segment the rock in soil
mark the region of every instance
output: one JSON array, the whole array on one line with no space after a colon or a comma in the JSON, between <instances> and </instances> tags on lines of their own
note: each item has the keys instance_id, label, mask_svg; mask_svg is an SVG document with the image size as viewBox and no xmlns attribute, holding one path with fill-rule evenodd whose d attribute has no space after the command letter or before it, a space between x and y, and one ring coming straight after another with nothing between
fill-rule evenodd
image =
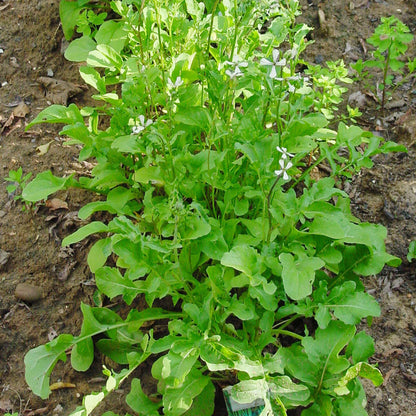
<instances>
[{"instance_id":1,"label":"rock in soil","mask_svg":"<svg viewBox=\"0 0 416 416\"><path fill-rule=\"evenodd\" d=\"M43 298L42 290L39 287L32 285L24 283L20 283L16 286L15 293L15 297L26 302L31 303L35 302Z\"/></svg>"}]
</instances>

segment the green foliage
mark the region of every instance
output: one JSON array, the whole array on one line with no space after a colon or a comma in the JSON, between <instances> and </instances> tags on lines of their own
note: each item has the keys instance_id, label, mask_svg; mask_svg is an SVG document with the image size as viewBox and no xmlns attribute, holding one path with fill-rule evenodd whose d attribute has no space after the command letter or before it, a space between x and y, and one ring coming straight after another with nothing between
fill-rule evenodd
<instances>
[{"instance_id":1,"label":"green foliage","mask_svg":"<svg viewBox=\"0 0 416 416\"><path fill-rule=\"evenodd\" d=\"M372 53L372 59L365 61L359 60L352 67L357 73L360 78L364 78L369 77L369 73L364 68L377 68L382 71L382 82L379 87L382 91L382 96L380 100L382 111L384 111L386 96L386 90L390 88L393 84L394 75L399 74L403 75L403 68L407 65L408 73L401 82L395 82L395 88L405 82L414 72L416 68L415 61L410 60L406 63L403 59L410 43L412 42L413 36L407 26L394 16L381 18L381 23L375 30L373 35L366 41L376 49Z\"/></svg>"},{"instance_id":2,"label":"green foliage","mask_svg":"<svg viewBox=\"0 0 416 416\"><path fill-rule=\"evenodd\" d=\"M4 178L10 184L6 187L7 193L14 195L15 200L27 200L20 194L16 193L20 191L22 193L26 187L27 183L30 179L32 177L32 173L29 173L23 176L23 170L20 166L16 171L10 170L8 177Z\"/></svg>"},{"instance_id":3,"label":"green foliage","mask_svg":"<svg viewBox=\"0 0 416 416\"><path fill-rule=\"evenodd\" d=\"M364 318L379 316L381 308L365 290L360 277L378 273L387 264L397 266L401 261L385 251L386 230L381 226L360 222L350 211L348 196L338 186L363 167L371 167L373 155L405 149L344 122L329 125L346 89L338 83L350 83L343 61L328 62L325 68L308 65L308 75L296 72L309 28L294 21L300 10L297 0L281 3L179 0L143 2L120 0L108 2L117 19L91 12L91 2L63 2L66 36L75 27L84 35L70 43L66 58L87 63L79 69L84 81L95 89L96 107L52 106L42 111L28 127L41 123L63 123L61 134L80 147L80 160L91 159L96 163L89 177L58 178L44 171L25 187L22 197L29 201L41 200L61 189L78 186L100 194L102 198L79 209L79 217L93 220L62 241L69 246L99 232L102 236L91 248L87 261L95 276L99 296L130 305L140 295L148 307L140 311L131 306L126 319L106 307L81 306L84 319L79 336L65 335L29 351L25 358L27 382L35 394L45 398L50 394L49 378L55 364L70 350L72 367L81 372L90 369L95 349L125 368L120 374L108 372L109 381L102 392L87 396L73 415L85 416L149 356L155 356L151 374L157 382L157 394L148 397L140 380L133 378L127 404L140 415L213 415L215 385L234 384L232 396L240 403L263 397L266 414L286 414L286 410L303 407L302 416L313 414L344 415L348 408L365 415L363 393L358 377L367 377L379 385L381 374L366 362L374 350L372 339L364 333L356 334L356 325ZM155 335L145 322L161 321L164 330ZM332 173L318 180L314 173L324 164ZM95 212L107 212L106 221L94 221ZM156 303L168 305L166 310L152 306ZM270 26L262 24L272 15Z\"/></svg>"},{"instance_id":4,"label":"green foliage","mask_svg":"<svg viewBox=\"0 0 416 416\"><path fill-rule=\"evenodd\" d=\"M412 241L409 245L408 251L407 258L408 261L411 262L416 258L416 241Z\"/></svg>"}]
</instances>

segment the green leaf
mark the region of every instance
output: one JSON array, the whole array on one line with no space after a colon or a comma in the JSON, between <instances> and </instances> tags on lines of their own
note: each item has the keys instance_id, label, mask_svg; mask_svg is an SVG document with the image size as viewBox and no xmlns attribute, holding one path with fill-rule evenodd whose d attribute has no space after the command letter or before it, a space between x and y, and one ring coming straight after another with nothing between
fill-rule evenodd
<instances>
[{"instance_id":1,"label":"green leaf","mask_svg":"<svg viewBox=\"0 0 416 416\"><path fill-rule=\"evenodd\" d=\"M227 310L228 313L233 314L241 320L245 320L258 319L258 315L256 313L255 307L252 300L248 297L243 295L242 300L238 300L237 295L234 295L231 301L231 303Z\"/></svg>"},{"instance_id":2,"label":"green leaf","mask_svg":"<svg viewBox=\"0 0 416 416\"><path fill-rule=\"evenodd\" d=\"M116 52L120 53L124 46L127 38L127 34L124 28L125 26L124 22L122 21L117 22L113 20L108 20L103 23L99 28L95 35L95 39L98 44L103 44L108 45L113 48Z\"/></svg>"},{"instance_id":3,"label":"green leaf","mask_svg":"<svg viewBox=\"0 0 416 416\"><path fill-rule=\"evenodd\" d=\"M231 398L236 402L242 404L249 404L259 399L264 399L268 400L267 398L270 387L266 380L263 378L259 379L254 379L244 380L232 386L231 393Z\"/></svg>"},{"instance_id":4,"label":"green leaf","mask_svg":"<svg viewBox=\"0 0 416 416\"><path fill-rule=\"evenodd\" d=\"M207 366L211 371L236 370L246 372L250 377L254 377L264 375L264 370L261 362L252 360L243 352L237 350L237 348L226 345L224 341L209 341L209 340L202 344L200 351L200 358L206 362Z\"/></svg>"},{"instance_id":5,"label":"green leaf","mask_svg":"<svg viewBox=\"0 0 416 416\"><path fill-rule=\"evenodd\" d=\"M100 221L94 221L82 227L72 234L64 238L62 242L62 246L67 246L78 242L82 240L92 234L104 232L108 232L108 226Z\"/></svg>"},{"instance_id":6,"label":"green leaf","mask_svg":"<svg viewBox=\"0 0 416 416\"><path fill-rule=\"evenodd\" d=\"M134 299L141 291L137 287L133 281L126 277L121 275L120 271L118 269L110 267L103 267L95 271L97 288L103 293L111 299L117 296L122 295L125 302L130 305Z\"/></svg>"},{"instance_id":7,"label":"green leaf","mask_svg":"<svg viewBox=\"0 0 416 416\"><path fill-rule=\"evenodd\" d=\"M184 413L183 416L212 416L214 412L215 398L215 388L212 382L208 382L204 389L199 395L194 398L192 405L189 410Z\"/></svg>"},{"instance_id":8,"label":"green leaf","mask_svg":"<svg viewBox=\"0 0 416 416\"><path fill-rule=\"evenodd\" d=\"M186 378L183 383L176 387L177 388L171 387L166 388L163 396L164 412L167 416L179 416L183 414L191 408L194 399L200 395L210 381L210 378L201 374L198 370L194 369Z\"/></svg>"},{"instance_id":9,"label":"green leaf","mask_svg":"<svg viewBox=\"0 0 416 416\"><path fill-rule=\"evenodd\" d=\"M238 199L235 200L234 209L236 216L243 216L248 213L249 207L249 200L244 198L240 200Z\"/></svg>"},{"instance_id":10,"label":"green leaf","mask_svg":"<svg viewBox=\"0 0 416 416\"><path fill-rule=\"evenodd\" d=\"M130 408L136 412L140 415L145 416L159 416L158 410L161 405L150 400L148 396L144 393L141 387L141 383L139 379L134 378L131 383L131 388L130 393L126 396L126 401Z\"/></svg>"},{"instance_id":11,"label":"green leaf","mask_svg":"<svg viewBox=\"0 0 416 416\"><path fill-rule=\"evenodd\" d=\"M292 381L289 376L279 376L271 378L269 385L272 394L279 396L283 400L286 405L292 407L301 404L307 404L308 400L310 396L310 391L305 385L301 384L297 384Z\"/></svg>"},{"instance_id":12,"label":"green leaf","mask_svg":"<svg viewBox=\"0 0 416 416\"><path fill-rule=\"evenodd\" d=\"M187 216L185 220L184 220L179 228L180 237L184 240L191 240L200 238L206 235L211 231L211 225L202 218L192 215L194 216Z\"/></svg>"},{"instance_id":13,"label":"green leaf","mask_svg":"<svg viewBox=\"0 0 416 416\"><path fill-rule=\"evenodd\" d=\"M191 15L193 19L197 21L201 20L204 12L204 7L202 6L201 8L201 3L199 3L195 0L186 0L186 6L187 12Z\"/></svg>"},{"instance_id":14,"label":"green leaf","mask_svg":"<svg viewBox=\"0 0 416 416\"><path fill-rule=\"evenodd\" d=\"M373 355L375 351L374 342L373 338L362 331L355 335L349 344L346 350L346 355L351 356L354 364L359 363L357 362L367 361L369 357Z\"/></svg>"},{"instance_id":15,"label":"green leaf","mask_svg":"<svg viewBox=\"0 0 416 416\"><path fill-rule=\"evenodd\" d=\"M211 116L208 110L204 107L188 107L184 108L179 108L177 113L175 115L175 121L185 124L185 125L194 126L206 131L211 127L212 121Z\"/></svg>"},{"instance_id":16,"label":"green leaf","mask_svg":"<svg viewBox=\"0 0 416 416\"><path fill-rule=\"evenodd\" d=\"M247 245L241 245L234 247L228 252L224 253L220 263L224 266L230 267L236 270L240 271L250 277L254 276L259 270L260 256L254 248Z\"/></svg>"},{"instance_id":17,"label":"green leaf","mask_svg":"<svg viewBox=\"0 0 416 416\"><path fill-rule=\"evenodd\" d=\"M310 360L301 345L294 344L290 347L286 348L281 348L277 351L276 355L281 361L288 373L294 377L310 386L317 387L320 381L322 373L322 368L319 361L316 364Z\"/></svg>"},{"instance_id":18,"label":"green leaf","mask_svg":"<svg viewBox=\"0 0 416 416\"><path fill-rule=\"evenodd\" d=\"M102 94L106 94L106 86L105 81L98 72L93 68L86 66L82 66L79 70L81 76L86 83L91 86L97 90Z\"/></svg>"},{"instance_id":19,"label":"green leaf","mask_svg":"<svg viewBox=\"0 0 416 416\"><path fill-rule=\"evenodd\" d=\"M24 360L25 366L25 378L27 383L33 392L35 394L39 396L43 399L47 398L51 392L49 386L50 375L55 365L59 360L66 361L66 356L65 351L73 345L73 336L68 334L62 334L52 341L45 345L42 345L30 350L25 356Z\"/></svg>"},{"instance_id":20,"label":"green leaf","mask_svg":"<svg viewBox=\"0 0 416 416\"><path fill-rule=\"evenodd\" d=\"M160 168L155 166L151 166L147 167L144 167L139 169L134 172L133 179L135 181L144 184L148 184L149 182L153 183L162 184L164 183L163 173L162 175Z\"/></svg>"},{"instance_id":21,"label":"green leaf","mask_svg":"<svg viewBox=\"0 0 416 416\"><path fill-rule=\"evenodd\" d=\"M91 51L95 50L97 44L88 36L85 35L80 38L73 40L66 49L64 54L65 58L69 61L76 62L83 62L87 60L88 56Z\"/></svg>"},{"instance_id":22,"label":"green leaf","mask_svg":"<svg viewBox=\"0 0 416 416\"><path fill-rule=\"evenodd\" d=\"M66 361L66 356L65 351L72 346L71 362L74 368L84 372L92 362L93 358L92 341L93 336L108 332L120 330L127 327L133 331L137 331L143 323L149 320L170 319L181 317L181 313L167 312L158 308L149 308L140 312L134 311L130 313L128 318L124 321L114 312L106 308L93 308L85 304L80 304L84 319L80 335L75 338L71 335L64 334L59 336L55 340L31 350L25 355L26 380L33 392L43 398L47 398L50 392L49 385L49 378L54 366L59 360Z\"/></svg>"},{"instance_id":23,"label":"green leaf","mask_svg":"<svg viewBox=\"0 0 416 416\"><path fill-rule=\"evenodd\" d=\"M31 182L26 185L22 192L22 196L24 200L32 202L36 202L48 198L48 196L60 190L65 189L73 183L73 179L72 175L68 177L64 178L60 178L55 176L49 171L45 171L37 175Z\"/></svg>"},{"instance_id":24,"label":"green leaf","mask_svg":"<svg viewBox=\"0 0 416 416\"><path fill-rule=\"evenodd\" d=\"M333 414L332 410L333 410L332 400L331 400L330 396L320 396L314 404L306 409L302 411L301 416L332 416Z\"/></svg>"},{"instance_id":25,"label":"green leaf","mask_svg":"<svg viewBox=\"0 0 416 416\"><path fill-rule=\"evenodd\" d=\"M131 188L129 189L122 186L113 189L108 193L106 201L97 201L91 202L85 205L79 210L78 215L80 219L86 219L94 213L98 211L107 211L112 214L125 214L130 213L127 206L128 202L134 199L134 193Z\"/></svg>"},{"instance_id":26,"label":"green leaf","mask_svg":"<svg viewBox=\"0 0 416 416\"><path fill-rule=\"evenodd\" d=\"M346 358L338 356L341 351L351 340L355 333L355 326L351 325L347 325L338 321L331 321L326 329L317 328L315 335L315 339L311 337L304 337L302 341L305 351L311 362L319 366L324 375L328 371L333 374L337 374L343 371L351 365Z\"/></svg>"},{"instance_id":27,"label":"green leaf","mask_svg":"<svg viewBox=\"0 0 416 416\"><path fill-rule=\"evenodd\" d=\"M381 385L384 381L381 372L375 367L365 362L359 362L353 366L348 369L346 373L338 382L339 387L342 388L347 386L349 382L358 377L365 378L371 380L376 387Z\"/></svg>"},{"instance_id":28,"label":"green leaf","mask_svg":"<svg viewBox=\"0 0 416 416\"><path fill-rule=\"evenodd\" d=\"M412 260L416 259L416 241L412 241L409 245L408 253L407 256L407 260L410 262L408 263L412 262Z\"/></svg>"},{"instance_id":29,"label":"green leaf","mask_svg":"<svg viewBox=\"0 0 416 416\"><path fill-rule=\"evenodd\" d=\"M94 357L94 346L92 338L86 338L81 341L77 340L71 352L71 364L73 368L77 371L87 371L91 365L93 361ZM84 319L84 325L85 323L85 317ZM83 332L81 329L81 334Z\"/></svg>"},{"instance_id":30,"label":"green leaf","mask_svg":"<svg viewBox=\"0 0 416 416\"><path fill-rule=\"evenodd\" d=\"M183 383L188 375L192 370L199 357L199 352L197 346L191 346L187 346L176 353L171 349L167 355L163 357L162 362L163 363L162 370L162 377L165 379L175 378L174 384L179 384ZM175 345L172 347L175 348Z\"/></svg>"},{"instance_id":31,"label":"green leaf","mask_svg":"<svg viewBox=\"0 0 416 416\"><path fill-rule=\"evenodd\" d=\"M90 52L87 59L87 65L94 67L100 67L107 68L113 71L116 70L121 70L122 64L122 59L118 52L109 45L101 44L97 45L96 49Z\"/></svg>"},{"instance_id":32,"label":"green leaf","mask_svg":"<svg viewBox=\"0 0 416 416\"><path fill-rule=\"evenodd\" d=\"M80 12L83 9L79 5L77 1L61 0L59 4L59 10L60 18L62 25L62 29L66 40L70 40L72 38L74 31Z\"/></svg>"},{"instance_id":33,"label":"green leaf","mask_svg":"<svg viewBox=\"0 0 416 416\"><path fill-rule=\"evenodd\" d=\"M83 316L83 323L81 329L80 335L74 339L74 346L71 353L71 363L74 369L78 371L86 371L92 364L94 357L94 349L92 337L99 334L104 333L113 329L125 326L126 324L121 317L111 310L106 308L94 308L82 303L81 305L81 309Z\"/></svg>"},{"instance_id":34,"label":"green leaf","mask_svg":"<svg viewBox=\"0 0 416 416\"><path fill-rule=\"evenodd\" d=\"M294 256L289 253L283 253L278 257L283 267L282 276L285 292L291 298L295 300L299 300L304 298L312 293L312 285L315 279L315 271L321 268L325 265L324 261L316 257L311 257L303 256L295 261Z\"/></svg>"},{"instance_id":35,"label":"green leaf","mask_svg":"<svg viewBox=\"0 0 416 416\"><path fill-rule=\"evenodd\" d=\"M111 238L106 238L97 241L90 249L87 258L87 262L92 273L94 273L100 268L104 266L108 258L111 254Z\"/></svg>"},{"instance_id":36,"label":"green leaf","mask_svg":"<svg viewBox=\"0 0 416 416\"><path fill-rule=\"evenodd\" d=\"M126 153L137 154L142 153L142 148L138 141L138 139L136 135L126 135L122 136L119 136L114 139L111 145L111 148L115 149L122 153Z\"/></svg>"},{"instance_id":37,"label":"green leaf","mask_svg":"<svg viewBox=\"0 0 416 416\"><path fill-rule=\"evenodd\" d=\"M54 104L41 111L35 119L27 125L25 130L27 130L36 124L47 123L77 124L77 122L84 123L84 119L76 105L72 103L67 107L60 105Z\"/></svg>"},{"instance_id":38,"label":"green leaf","mask_svg":"<svg viewBox=\"0 0 416 416\"><path fill-rule=\"evenodd\" d=\"M362 318L370 316L376 317L380 315L381 312L380 307L376 300L371 296L364 292L356 292L347 297L338 301L336 305L333 305L334 315L346 324L358 324Z\"/></svg>"},{"instance_id":39,"label":"green leaf","mask_svg":"<svg viewBox=\"0 0 416 416\"><path fill-rule=\"evenodd\" d=\"M111 339L100 339L95 344L97 348L101 353L115 362L119 364L125 365L129 364L128 353L137 353L137 345L132 345L133 341L129 339L130 342L121 342L117 340Z\"/></svg>"}]
</instances>

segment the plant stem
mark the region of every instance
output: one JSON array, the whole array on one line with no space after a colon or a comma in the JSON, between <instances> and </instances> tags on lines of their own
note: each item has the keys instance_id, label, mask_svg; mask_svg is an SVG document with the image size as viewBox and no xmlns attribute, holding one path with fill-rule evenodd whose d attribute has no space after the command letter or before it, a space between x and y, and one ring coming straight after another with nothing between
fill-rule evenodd
<instances>
[{"instance_id":1,"label":"plant stem","mask_svg":"<svg viewBox=\"0 0 416 416\"><path fill-rule=\"evenodd\" d=\"M283 403L277 394L274 398L274 399L279 406L280 406L282 413L283 416L287 416L286 408L285 407Z\"/></svg>"},{"instance_id":2,"label":"plant stem","mask_svg":"<svg viewBox=\"0 0 416 416\"><path fill-rule=\"evenodd\" d=\"M267 205L268 219L269 225L268 229L267 238L266 242L269 243L270 241L271 234L272 230L272 220L271 216L270 207L272 199L272 196L274 189L278 183L279 177L277 177L274 182L267 197Z\"/></svg>"},{"instance_id":3,"label":"plant stem","mask_svg":"<svg viewBox=\"0 0 416 416\"><path fill-rule=\"evenodd\" d=\"M298 334L291 331L286 330L282 329L275 329L277 330L272 330L272 334L277 335L285 335L299 340L303 340L304 337Z\"/></svg>"},{"instance_id":4,"label":"plant stem","mask_svg":"<svg viewBox=\"0 0 416 416\"><path fill-rule=\"evenodd\" d=\"M305 170L302 174L290 187L290 189L292 189L300 182L301 182L310 171L317 166L327 158L325 156L321 156L316 162L309 166L309 168Z\"/></svg>"},{"instance_id":5,"label":"plant stem","mask_svg":"<svg viewBox=\"0 0 416 416\"><path fill-rule=\"evenodd\" d=\"M386 62L384 67L383 78L383 84L382 101L381 105L382 115L384 118L384 113L385 97L386 85L386 81L389 64L390 59L391 43L389 47L387 50Z\"/></svg>"}]
</instances>

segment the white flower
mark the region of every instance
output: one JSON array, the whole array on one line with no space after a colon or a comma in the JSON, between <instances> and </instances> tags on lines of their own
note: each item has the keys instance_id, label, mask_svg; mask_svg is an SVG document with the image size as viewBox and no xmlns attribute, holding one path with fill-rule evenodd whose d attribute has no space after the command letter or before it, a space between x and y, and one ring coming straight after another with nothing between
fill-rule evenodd
<instances>
[{"instance_id":1,"label":"white flower","mask_svg":"<svg viewBox=\"0 0 416 416\"><path fill-rule=\"evenodd\" d=\"M282 153L281 159L287 159L289 155L291 157L295 156L294 155L294 154L289 153L285 147L281 147L277 146L276 148L278 152Z\"/></svg>"},{"instance_id":2,"label":"white flower","mask_svg":"<svg viewBox=\"0 0 416 416\"><path fill-rule=\"evenodd\" d=\"M248 63L242 60L238 54L236 54L233 59L233 61L226 61L225 60L224 65L230 65L235 67L239 67L240 69L244 67L244 68L248 66Z\"/></svg>"},{"instance_id":3,"label":"white flower","mask_svg":"<svg viewBox=\"0 0 416 416\"><path fill-rule=\"evenodd\" d=\"M279 50L275 49L274 48L272 55L272 61L269 60L263 57L260 61L260 65L267 66L272 66L272 68L269 76L270 76L271 79L275 79L277 76L277 72L276 68L278 67L282 67L286 65L286 59L284 58L280 60L279 61L280 54Z\"/></svg>"},{"instance_id":4,"label":"white flower","mask_svg":"<svg viewBox=\"0 0 416 416\"><path fill-rule=\"evenodd\" d=\"M295 86L294 86L288 82L288 88L290 93L294 93L296 90Z\"/></svg>"},{"instance_id":5,"label":"white flower","mask_svg":"<svg viewBox=\"0 0 416 416\"><path fill-rule=\"evenodd\" d=\"M275 175L278 176L278 177L283 175L283 179L286 180L290 179L290 177L287 173L287 169L288 171L293 165L291 161L288 161L286 165L285 163L285 159L283 157L279 160L279 164L281 168L280 170L275 170Z\"/></svg>"},{"instance_id":6,"label":"white flower","mask_svg":"<svg viewBox=\"0 0 416 416\"><path fill-rule=\"evenodd\" d=\"M231 78L229 79L234 79L238 77L240 77L244 75L240 68L237 65L234 70L235 71L226 70L225 73Z\"/></svg>"},{"instance_id":7,"label":"white flower","mask_svg":"<svg viewBox=\"0 0 416 416\"><path fill-rule=\"evenodd\" d=\"M234 68L234 72L229 69L228 69L224 72L232 79L242 76L243 76L242 68L244 68L248 67L248 63L244 61L243 62L239 56L240 55L235 55L233 59L233 61L225 61L222 65L220 64L219 68L226 65L231 66Z\"/></svg>"},{"instance_id":8,"label":"white flower","mask_svg":"<svg viewBox=\"0 0 416 416\"><path fill-rule=\"evenodd\" d=\"M139 119L139 123L134 126L133 126L131 135L132 134L138 134L140 133L147 127L154 122L150 119L148 119L145 123L145 117L142 115L141 115L137 118Z\"/></svg>"},{"instance_id":9,"label":"white flower","mask_svg":"<svg viewBox=\"0 0 416 416\"><path fill-rule=\"evenodd\" d=\"M169 77L168 80L168 85L171 89L175 89L182 85L183 85L183 81L180 76L178 76L173 84L172 80Z\"/></svg>"}]
</instances>

